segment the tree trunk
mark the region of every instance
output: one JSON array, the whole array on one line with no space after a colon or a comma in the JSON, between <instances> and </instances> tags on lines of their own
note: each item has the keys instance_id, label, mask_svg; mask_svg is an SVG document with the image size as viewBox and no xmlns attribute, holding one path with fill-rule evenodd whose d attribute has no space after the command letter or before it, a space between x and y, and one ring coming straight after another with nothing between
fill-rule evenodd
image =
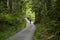
<instances>
[{"instance_id":1,"label":"tree trunk","mask_svg":"<svg viewBox=\"0 0 60 40\"><path fill-rule=\"evenodd\" d=\"M7 4L9 12L9 13L13 13L13 11L12 4L13 0L7 0Z\"/></svg>"}]
</instances>

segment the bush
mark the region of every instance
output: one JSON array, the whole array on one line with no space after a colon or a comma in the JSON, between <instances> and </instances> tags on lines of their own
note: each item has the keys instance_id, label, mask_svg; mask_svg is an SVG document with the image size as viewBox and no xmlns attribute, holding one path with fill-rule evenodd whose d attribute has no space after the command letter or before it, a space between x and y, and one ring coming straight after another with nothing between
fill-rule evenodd
<instances>
[{"instance_id":1,"label":"bush","mask_svg":"<svg viewBox=\"0 0 60 40\"><path fill-rule=\"evenodd\" d=\"M0 15L0 31L3 31L12 26L16 26L15 27L19 25L20 24L21 26L21 21L23 20L20 20L20 18L14 16L6 13L3 14L2 12Z\"/></svg>"}]
</instances>

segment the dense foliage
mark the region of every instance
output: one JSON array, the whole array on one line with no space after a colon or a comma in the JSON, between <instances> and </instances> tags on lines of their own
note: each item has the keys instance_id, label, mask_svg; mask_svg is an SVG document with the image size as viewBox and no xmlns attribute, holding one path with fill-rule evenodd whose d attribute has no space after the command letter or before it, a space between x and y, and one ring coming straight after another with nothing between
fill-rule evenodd
<instances>
[{"instance_id":1,"label":"dense foliage","mask_svg":"<svg viewBox=\"0 0 60 40\"><path fill-rule=\"evenodd\" d=\"M24 28L25 22L26 24L24 17L25 13L26 14L25 10L23 10L25 7L25 2L21 0L0 0L0 40L4 40L6 38L11 35ZM24 8L23 6L24 4ZM21 4L22 4L22 5L21 6Z\"/></svg>"},{"instance_id":2,"label":"dense foliage","mask_svg":"<svg viewBox=\"0 0 60 40\"><path fill-rule=\"evenodd\" d=\"M60 27L59 26L60 26L60 11L59 10L60 10L60 1L59 0L33 0L33 8L34 10L33 11L35 11L36 17L35 19L36 19L35 22L37 24L38 23L37 28L39 28L39 29L37 29L36 33L37 32L35 36L34 40L60 40L59 36L60 37ZM42 27L41 25L46 25ZM42 39L41 39L41 36L43 37ZM38 26L40 24L41 24L40 26ZM44 37L44 34L46 37ZM43 32L43 34L41 34ZM41 28L44 28L44 29ZM41 21L39 22L39 21ZM46 35L46 34L48 34ZM43 31L42 30L43 30ZM42 31L42 32L41 31ZM40 38L39 38L40 37Z\"/></svg>"},{"instance_id":3,"label":"dense foliage","mask_svg":"<svg viewBox=\"0 0 60 40\"><path fill-rule=\"evenodd\" d=\"M26 19L25 18L29 19L28 18L32 18L33 21L35 21L35 23L37 27L36 27L37 29L36 29L36 32L34 37L34 40L60 40L60 27L59 26L60 26L60 0L0 0L0 32L1 32L1 34L0 34L1 36L0 37L1 40L4 39L5 37L2 36L2 35L1 35L2 33L5 33L4 36L6 33L5 33L6 30L8 32L7 30L10 28L10 33L12 29L17 30L18 28L22 29L23 28L22 25L26 23ZM19 27L20 25L21 27ZM8 33L7 33L8 34ZM1 36L2 36L2 37Z\"/></svg>"}]
</instances>

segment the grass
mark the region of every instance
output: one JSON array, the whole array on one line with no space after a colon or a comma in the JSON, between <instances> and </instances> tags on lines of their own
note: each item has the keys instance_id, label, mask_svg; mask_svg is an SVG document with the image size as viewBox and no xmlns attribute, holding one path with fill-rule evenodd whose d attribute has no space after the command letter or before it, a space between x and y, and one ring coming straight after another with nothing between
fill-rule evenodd
<instances>
[{"instance_id":1,"label":"grass","mask_svg":"<svg viewBox=\"0 0 60 40\"><path fill-rule=\"evenodd\" d=\"M33 40L60 40L60 35L57 35L53 32L52 34L51 31L54 31L50 29L47 25L43 24L36 24L36 30Z\"/></svg>"},{"instance_id":2,"label":"grass","mask_svg":"<svg viewBox=\"0 0 60 40\"><path fill-rule=\"evenodd\" d=\"M5 31L4 32L0 32L0 40L4 40L8 38L9 36L13 35L17 32L24 28L25 24L23 24L15 27L13 26L9 28Z\"/></svg>"},{"instance_id":3,"label":"grass","mask_svg":"<svg viewBox=\"0 0 60 40\"><path fill-rule=\"evenodd\" d=\"M43 24L36 24L36 31L34 36L34 40L47 40L48 36L46 31L48 30L47 26Z\"/></svg>"}]
</instances>

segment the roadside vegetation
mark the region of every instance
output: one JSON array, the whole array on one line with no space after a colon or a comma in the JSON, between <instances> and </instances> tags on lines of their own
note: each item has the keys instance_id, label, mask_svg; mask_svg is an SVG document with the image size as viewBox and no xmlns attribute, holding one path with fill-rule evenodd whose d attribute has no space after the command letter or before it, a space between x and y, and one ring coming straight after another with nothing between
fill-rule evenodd
<instances>
[{"instance_id":1,"label":"roadside vegetation","mask_svg":"<svg viewBox=\"0 0 60 40\"><path fill-rule=\"evenodd\" d=\"M37 28L35 33L34 40L60 40L60 10L59 12L60 8L60 1L58 0L34 0L33 2L33 6L31 7L35 10L32 11L35 11L35 20L36 28Z\"/></svg>"},{"instance_id":2,"label":"roadside vegetation","mask_svg":"<svg viewBox=\"0 0 60 40\"><path fill-rule=\"evenodd\" d=\"M36 30L35 34L33 38L35 39L33 40L60 40L60 0L0 0L0 40L3 40L11 35L12 35L24 28L26 23L30 21L29 20L30 18L33 22L34 20L34 24L36 25Z\"/></svg>"}]
</instances>

